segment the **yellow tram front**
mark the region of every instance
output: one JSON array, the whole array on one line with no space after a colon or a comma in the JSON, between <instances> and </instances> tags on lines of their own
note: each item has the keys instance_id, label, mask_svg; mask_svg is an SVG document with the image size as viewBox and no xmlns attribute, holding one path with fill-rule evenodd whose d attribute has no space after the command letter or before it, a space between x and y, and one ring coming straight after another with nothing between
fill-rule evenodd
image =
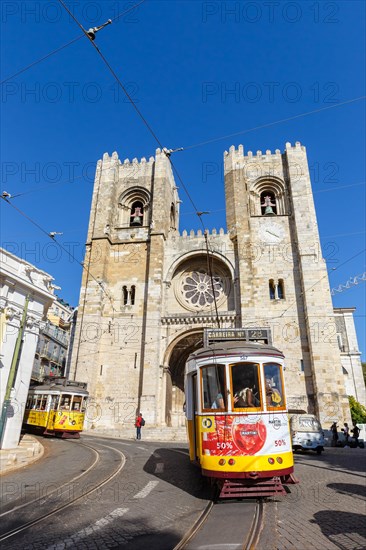
<instances>
[{"instance_id":1,"label":"yellow tram front","mask_svg":"<svg viewBox=\"0 0 366 550\"><path fill-rule=\"evenodd\" d=\"M45 435L58 435L64 437L79 437L79 433L83 430L88 394L85 383L66 381L60 381L59 383L55 382L47 383L43 385L31 387L28 394L24 418L23 423L26 428L43 433Z\"/></svg>"},{"instance_id":2,"label":"yellow tram front","mask_svg":"<svg viewBox=\"0 0 366 550\"><path fill-rule=\"evenodd\" d=\"M214 478L231 479L258 479L290 476L293 471L293 455L291 445L283 376L284 358L282 352L268 345L249 343L230 343L212 344L211 346L194 352L189 358L186 367L186 410L191 460L199 464L204 475Z\"/></svg>"}]
</instances>

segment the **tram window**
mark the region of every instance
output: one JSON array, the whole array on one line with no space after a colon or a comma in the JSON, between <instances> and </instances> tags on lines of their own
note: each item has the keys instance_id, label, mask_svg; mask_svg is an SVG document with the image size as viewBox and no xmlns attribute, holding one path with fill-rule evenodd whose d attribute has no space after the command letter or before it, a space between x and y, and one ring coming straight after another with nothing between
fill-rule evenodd
<instances>
[{"instance_id":1,"label":"tram window","mask_svg":"<svg viewBox=\"0 0 366 550\"><path fill-rule=\"evenodd\" d=\"M231 373L233 389L233 408L256 408L261 407L261 400L260 387L258 373L258 369L259 365L255 363L238 363L231 365Z\"/></svg>"},{"instance_id":2,"label":"tram window","mask_svg":"<svg viewBox=\"0 0 366 550\"><path fill-rule=\"evenodd\" d=\"M87 399L86 398L82 398L81 407L81 412L83 412L84 413L86 409L87 401Z\"/></svg>"},{"instance_id":3,"label":"tram window","mask_svg":"<svg viewBox=\"0 0 366 550\"><path fill-rule=\"evenodd\" d=\"M41 398L39 406L40 410L46 410L47 395L42 395Z\"/></svg>"},{"instance_id":4,"label":"tram window","mask_svg":"<svg viewBox=\"0 0 366 550\"><path fill-rule=\"evenodd\" d=\"M56 410L58 409L59 401L59 395L53 395L51 399L51 408L52 410Z\"/></svg>"},{"instance_id":5,"label":"tram window","mask_svg":"<svg viewBox=\"0 0 366 550\"><path fill-rule=\"evenodd\" d=\"M203 409L210 410L214 409L225 410L226 408L225 376L225 366L220 364L216 364L214 365L208 365L202 368L202 379L203 401Z\"/></svg>"},{"instance_id":6,"label":"tram window","mask_svg":"<svg viewBox=\"0 0 366 550\"><path fill-rule=\"evenodd\" d=\"M60 409L65 410L70 410L70 396L68 395L62 395L61 398L60 405Z\"/></svg>"},{"instance_id":7,"label":"tram window","mask_svg":"<svg viewBox=\"0 0 366 550\"><path fill-rule=\"evenodd\" d=\"M37 410L41 410L41 406L42 396L36 396L35 399L33 406L33 409Z\"/></svg>"},{"instance_id":8,"label":"tram window","mask_svg":"<svg viewBox=\"0 0 366 550\"><path fill-rule=\"evenodd\" d=\"M81 410L81 406L82 398L81 396L75 396L75 395L73 396L72 409L74 411L79 411Z\"/></svg>"},{"instance_id":9,"label":"tram window","mask_svg":"<svg viewBox=\"0 0 366 550\"><path fill-rule=\"evenodd\" d=\"M26 409L31 409L32 407L33 397L28 397L26 405Z\"/></svg>"},{"instance_id":10,"label":"tram window","mask_svg":"<svg viewBox=\"0 0 366 550\"><path fill-rule=\"evenodd\" d=\"M281 365L274 363L268 363L264 365L265 390L266 392L266 401L267 407L284 407L284 393L281 372Z\"/></svg>"}]
</instances>

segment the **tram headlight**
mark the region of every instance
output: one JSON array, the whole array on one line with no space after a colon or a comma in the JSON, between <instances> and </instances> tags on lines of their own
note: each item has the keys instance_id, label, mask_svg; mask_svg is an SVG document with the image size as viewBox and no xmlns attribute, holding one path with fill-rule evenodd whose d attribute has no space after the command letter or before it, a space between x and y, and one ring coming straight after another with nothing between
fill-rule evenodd
<instances>
[{"instance_id":1,"label":"tram headlight","mask_svg":"<svg viewBox=\"0 0 366 550\"><path fill-rule=\"evenodd\" d=\"M268 459L269 464L273 465L275 462L275 460L271 457L269 458Z\"/></svg>"},{"instance_id":2,"label":"tram headlight","mask_svg":"<svg viewBox=\"0 0 366 550\"><path fill-rule=\"evenodd\" d=\"M226 460L222 458L222 459L219 460L219 465L220 465L222 466L226 464Z\"/></svg>"},{"instance_id":3,"label":"tram headlight","mask_svg":"<svg viewBox=\"0 0 366 550\"><path fill-rule=\"evenodd\" d=\"M277 457L276 459L279 464L282 464L283 462L283 461L282 457Z\"/></svg>"},{"instance_id":4,"label":"tram headlight","mask_svg":"<svg viewBox=\"0 0 366 550\"><path fill-rule=\"evenodd\" d=\"M234 465L235 463L235 461L232 457L230 460L229 458L228 464L230 465Z\"/></svg>"}]
</instances>

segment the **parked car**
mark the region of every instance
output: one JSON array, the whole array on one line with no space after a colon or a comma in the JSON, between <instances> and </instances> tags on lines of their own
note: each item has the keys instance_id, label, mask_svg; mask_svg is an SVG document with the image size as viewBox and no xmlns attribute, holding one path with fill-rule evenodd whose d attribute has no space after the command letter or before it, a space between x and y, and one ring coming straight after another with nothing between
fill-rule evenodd
<instances>
[{"instance_id":1,"label":"parked car","mask_svg":"<svg viewBox=\"0 0 366 550\"><path fill-rule=\"evenodd\" d=\"M324 442L324 433L320 423L316 416L305 411L301 410L289 410L289 418L293 451L301 450L303 451L314 450L319 456L324 449L325 440Z\"/></svg>"}]
</instances>

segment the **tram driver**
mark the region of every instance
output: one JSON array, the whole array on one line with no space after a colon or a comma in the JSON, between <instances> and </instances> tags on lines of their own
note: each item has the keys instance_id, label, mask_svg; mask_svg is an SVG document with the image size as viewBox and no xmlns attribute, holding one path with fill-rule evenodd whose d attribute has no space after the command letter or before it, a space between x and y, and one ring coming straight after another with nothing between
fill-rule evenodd
<instances>
[{"instance_id":1,"label":"tram driver","mask_svg":"<svg viewBox=\"0 0 366 550\"><path fill-rule=\"evenodd\" d=\"M234 393L234 408L249 408L258 406L259 402L255 395L254 386L254 381L247 377L243 378L238 386L239 389Z\"/></svg>"},{"instance_id":2,"label":"tram driver","mask_svg":"<svg viewBox=\"0 0 366 550\"><path fill-rule=\"evenodd\" d=\"M234 394L233 399L233 404L234 408L252 408L261 406L258 391L258 368L257 364L251 363L240 363L232 367L232 372L233 390Z\"/></svg>"}]
</instances>

